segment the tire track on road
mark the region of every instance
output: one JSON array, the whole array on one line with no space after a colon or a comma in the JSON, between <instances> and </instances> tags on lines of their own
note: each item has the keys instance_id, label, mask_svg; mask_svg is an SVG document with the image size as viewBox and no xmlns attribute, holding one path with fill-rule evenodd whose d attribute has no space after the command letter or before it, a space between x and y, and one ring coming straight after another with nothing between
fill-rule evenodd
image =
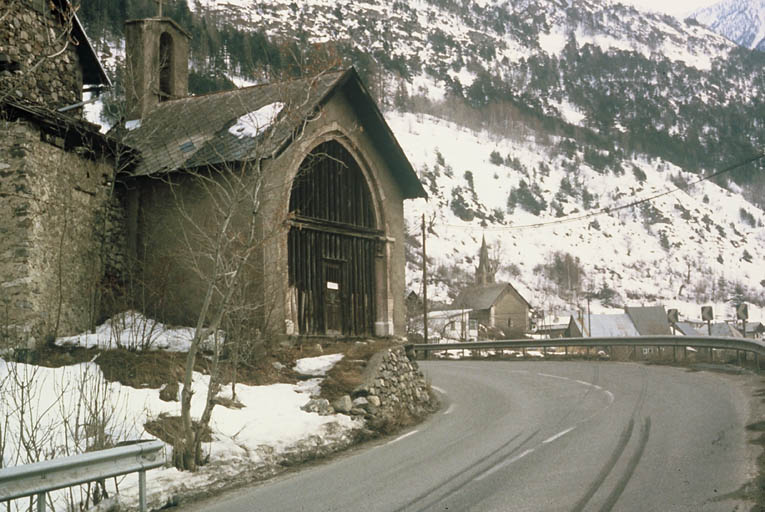
<instances>
[{"instance_id":1,"label":"tire track on road","mask_svg":"<svg viewBox=\"0 0 765 512\"><path fill-rule=\"evenodd\" d=\"M642 375L641 389L634 407L628 424L623 431L611 455L585 494L575 505L571 512L581 512L600 488L611 473L626 449L634 430L635 418L641 411L647 395L647 379L646 370L643 368ZM637 453L631 458L625 473L619 481L616 487L609 495L605 502L601 511L610 510L616 502L626 486L643 453L650 429L650 417L647 421L648 428L644 423L643 432Z\"/></svg>"}]
</instances>

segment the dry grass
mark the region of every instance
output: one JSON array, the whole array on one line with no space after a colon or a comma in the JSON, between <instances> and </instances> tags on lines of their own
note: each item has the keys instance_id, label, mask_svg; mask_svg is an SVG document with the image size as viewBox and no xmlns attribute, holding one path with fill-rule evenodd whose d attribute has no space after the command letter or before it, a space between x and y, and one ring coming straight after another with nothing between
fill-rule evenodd
<instances>
[{"instance_id":1,"label":"dry grass","mask_svg":"<svg viewBox=\"0 0 765 512\"><path fill-rule=\"evenodd\" d=\"M176 440L183 438L183 429L180 416L172 416L162 413L158 417L147 422L143 425L146 431L172 446L175 445ZM212 442L211 429L206 426L202 434L202 442ZM195 428L198 424L194 421Z\"/></svg>"},{"instance_id":2,"label":"dry grass","mask_svg":"<svg viewBox=\"0 0 765 512\"><path fill-rule=\"evenodd\" d=\"M362 375L367 362L375 353L399 345L391 341L385 340L370 340L365 342L337 343L329 346L325 349L325 353L344 353L345 357L331 369L321 384L321 396L331 401L346 395L350 395L354 389L362 383Z\"/></svg>"}]
</instances>

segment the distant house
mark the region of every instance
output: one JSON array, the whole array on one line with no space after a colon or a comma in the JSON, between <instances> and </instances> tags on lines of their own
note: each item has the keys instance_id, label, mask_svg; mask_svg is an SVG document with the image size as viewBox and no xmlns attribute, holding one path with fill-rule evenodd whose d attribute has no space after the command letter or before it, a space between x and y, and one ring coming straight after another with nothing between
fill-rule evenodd
<instances>
[{"instance_id":1,"label":"distant house","mask_svg":"<svg viewBox=\"0 0 765 512\"><path fill-rule=\"evenodd\" d=\"M664 306L638 307L626 306L624 314L605 314L583 315L579 318L571 316L567 331L567 337L614 337L652 335L672 335Z\"/></svg>"},{"instance_id":2,"label":"distant house","mask_svg":"<svg viewBox=\"0 0 765 512\"><path fill-rule=\"evenodd\" d=\"M746 330L745 337L755 339L762 339L765 335L765 326L760 322L754 322L750 323L747 323L745 328Z\"/></svg>"},{"instance_id":3,"label":"distant house","mask_svg":"<svg viewBox=\"0 0 765 512\"><path fill-rule=\"evenodd\" d=\"M596 314L592 315L582 315L579 319L572 315L570 319L566 333L566 337L615 337L636 336L640 335L631 318L626 314Z\"/></svg>"},{"instance_id":4,"label":"distant house","mask_svg":"<svg viewBox=\"0 0 765 512\"><path fill-rule=\"evenodd\" d=\"M463 290L451 305L453 309L471 309L470 318L487 327L500 329L505 332L508 336L525 334L529 329L529 318L531 306L527 300L509 283L496 283L492 284L472 286Z\"/></svg>"},{"instance_id":5,"label":"distant house","mask_svg":"<svg viewBox=\"0 0 765 512\"><path fill-rule=\"evenodd\" d=\"M698 336L699 334L698 328L694 324L687 322L677 322L675 325L675 330L676 330L675 334L679 335L688 336Z\"/></svg>"},{"instance_id":6,"label":"distant house","mask_svg":"<svg viewBox=\"0 0 765 512\"><path fill-rule=\"evenodd\" d=\"M743 338L744 336L740 330L730 323L722 322L711 324L711 333L706 326L697 329L700 335L704 336L721 337L726 337Z\"/></svg>"},{"instance_id":7,"label":"distant house","mask_svg":"<svg viewBox=\"0 0 765 512\"><path fill-rule=\"evenodd\" d=\"M560 338L565 336L568 329L571 316L571 312L564 313L552 314L538 319L536 326L535 333L539 336L549 338Z\"/></svg>"},{"instance_id":8,"label":"distant house","mask_svg":"<svg viewBox=\"0 0 765 512\"><path fill-rule=\"evenodd\" d=\"M428 312L428 338L430 343L438 340L461 341L476 341L478 334L478 327L476 321L470 319L471 310L465 309L459 309L451 310L431 311ZM413 322L414 330L420 333L424 331L423 327L422 316L418 316Z\"/></svg>"},{"instance_id":9,"label":"distant house","mask_svg":"<svg viewBox=\"0 0 765 512\"><path fill-rule=\"evenodd\" d=\"M638 331L639 335L668 335L672 334L665 308L661 306L637 307L625 306L625 312L630 318Z\"/></svg>"}]
</instances>

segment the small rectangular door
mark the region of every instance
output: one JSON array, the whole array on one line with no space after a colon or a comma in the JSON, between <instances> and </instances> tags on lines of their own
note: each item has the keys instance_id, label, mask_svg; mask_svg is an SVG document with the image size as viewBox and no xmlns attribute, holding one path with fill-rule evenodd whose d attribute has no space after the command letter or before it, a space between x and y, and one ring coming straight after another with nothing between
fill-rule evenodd
<instances>
[{"instance_id":1,"label":"small rectangular door","mask_svg":"<svg viewBox=\"0 0 765 512\"><path fill-rule=\"evenodd\" d=\"M325 331L327 335L341 335L343 332L343 299L342 264L338 262L324 262L324 300L325 322Z\"/></svg>"}]
</instances>

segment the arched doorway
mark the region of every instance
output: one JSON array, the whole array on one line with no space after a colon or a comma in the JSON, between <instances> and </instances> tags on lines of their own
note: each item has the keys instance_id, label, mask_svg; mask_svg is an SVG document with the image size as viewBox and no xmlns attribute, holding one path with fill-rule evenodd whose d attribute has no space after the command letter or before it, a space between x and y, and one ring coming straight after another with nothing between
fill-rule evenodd
<instances>
[{"instance_id":1,"label":"arched doorway","mask_svg":"<svg viewBox=\"0 0 765 512\"><path fill-rule=\"evenodd\" d=\"M319 144L303 161L292 185L289 207L291 228L288 235L289 283L294 295L298 332L302 334L361 336L374 333L375 311L375 259L383 232L377 229L372 196L366 180L357 162L344 146L333 140Z\"/></svg>"}]
</instances>

